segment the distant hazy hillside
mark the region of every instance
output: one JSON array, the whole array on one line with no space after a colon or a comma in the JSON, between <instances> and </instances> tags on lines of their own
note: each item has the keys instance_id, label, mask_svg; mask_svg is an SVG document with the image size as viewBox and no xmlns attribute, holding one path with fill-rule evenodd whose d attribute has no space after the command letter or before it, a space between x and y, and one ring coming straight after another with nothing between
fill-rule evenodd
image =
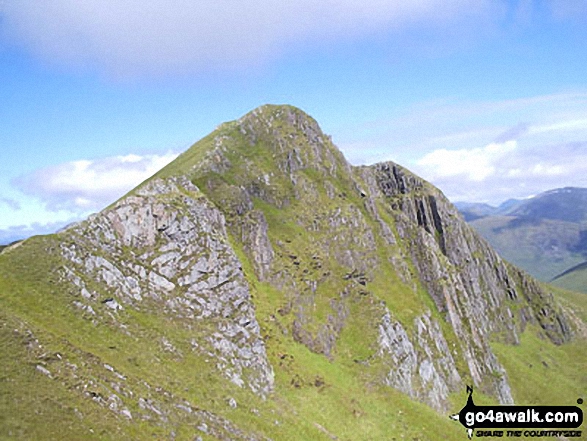
<instances>
[{"instance_id":1,"label":"distant hazy hillside","mask_svg":"<svg viewBox=\"0 0 587 441\"><path fill-rule=\"evenodd\" d=\"M587 222L587 188L565 187L566 188L551 190L540 194L530 199L523 201L508 213L514 216L538 219L550 219L578 223L582 223Z\"/></svg>"},{"instance_id":2,"label":"distant hazy hillside","mask_svg":"<svg viewBox=\"0 0 587 441\"><path fill-rule=\"evenodd\" d=\"M525 203L527 201L516 199L509 199L496 207L485 203L467 202L456 202L455 205L463 215L467 221L472 221L483 217L492 216L503 216L508 215L518 208L520 205Z\"/></svg>"},{"instance_id":3,"label":"distant hazy hillside","mask_svg":"<svg viewBox=\"0 0 587 441\"><path fill-rule=\"evenodd\" d=\"M526 200L510 200L497 207L475 203L457 203L456 205L464 216L497 250L504 258L521 267L536 277L544 281L550 281L554 279L554 283L563 287L587 292L587 286L582 280L587 281L587 276L577 278L579 273L585 271L583 263L587 260L587 188L567 187L548 191Z\"/></svg>"},{"instance_id":4,"label":"distant hazy hillside","mask_svg":"<svg viewBox=\"0 0 587 441\"><path fill-rule=\"evenodd\" d=\"M482 203L456 202L455 205L463 215L466 221L470 222L475 220L481 218L497 214L498 207L495 207L488 204Z\"/></svg>"}]
</instances>

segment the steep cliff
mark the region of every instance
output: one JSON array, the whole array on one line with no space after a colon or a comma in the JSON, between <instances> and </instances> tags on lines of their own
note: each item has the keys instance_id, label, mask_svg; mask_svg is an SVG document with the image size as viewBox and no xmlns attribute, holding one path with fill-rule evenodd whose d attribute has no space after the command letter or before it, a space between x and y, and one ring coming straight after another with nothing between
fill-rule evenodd
<instances>
[{"instance_id":1,"label":"steep cliff","mask_svg":"<svg viewBox=\"0 0 587 441\"><path fill-rule=\"evenodd\" d=\"M37 328L54 345L63 338L58 354L34 367L48 381L57 379L72 395L85 397L113 415L116 430L143 434L157 429L173 438L232 439L352 439L355 428L373 424L371 437L379 440L386 424L399 432L431 440L430 427L407 427L404 414L430 406L429 417L439 421L452 407L451 398L470 383L494 402L513 403L515 396L508 374L491 345L496 342L516 347L525 331L538 334L546 348L567 343L573 334L569 320L550 292L500 258L464 221L440 191L395 163L386 163L365 167L352 167L310 116L291 106L262 106L238 120L224 124L142 185L107 209L57 235L33 240L4 251L0 261L4 286L17 286L24 276L35 280L5 293L2 300L10 314L3 319L41 347L33 329ZM333 407L341 415L319 418L303 411L302 396ZM389 400L401 409L377 423ZM34 271L25 263L34 257L46 263ZM31 308L40 294L49 306ZM356 422L339 421L348 411ZM80 366L84 354L91 354L92 361ZM448 437L453 430L439 423ZM372 391L359 399L361 389ZM348 404L337 401L347 394ZM44 317L46 310L59 317ZM29 357L39 356L32 347Z\"/></svg>"}]
</instances>

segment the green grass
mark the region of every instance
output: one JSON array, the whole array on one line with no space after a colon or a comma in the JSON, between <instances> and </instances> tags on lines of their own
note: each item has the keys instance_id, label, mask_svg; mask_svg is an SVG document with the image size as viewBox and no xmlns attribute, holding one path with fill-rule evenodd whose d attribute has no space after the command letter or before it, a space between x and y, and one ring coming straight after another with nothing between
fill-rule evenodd
<instances>
[{"instance_id":1,"label":"green grass","mask_svg":"<svg viewBox=\"0 0 587 441\"><path fill-rule=\"evenodd\" d=\"M0 261L0 298L2 309L6 314L2 321L5 328L12 328L11 322L21 323L24 330L31 329L43 346L43 352L53 355L52 362L47 365L49 371L59 370L56 380L50 380L35 371L34 361L25 362L27 368L21 372L10 366L23 363L22 357L33 357L23 347L22 339L4 337L2 354L13 356L13 361L1 364L7 369L7 385L15 385L16 390L33 391L30 400L37 403L54 423L57 434L60 419L56 414L63 413L62 420L70 409L57 404L58 399L66 403L72 394L84 416L83 421L71 425L71 433L63 433L63 439L78 439L84 431L78 428L82 423L85 428L100 427L111 424L103 430L114 438L147 439L154 433L159 433L161 437L181 421L171 422L167 428L141 421L129 422L82 397L75 387L80 384L93 384L92 390L106 397L115 392L112 386L113 382L137 395L165 401L163 392L154 393L145 386L145 382L193 403L207 403L208 410L224 410L226 397L231 388L212 365L205 363L202 357L196 357L184 343L195 335L168 318L157 313L157 308L140 311L127 308L119 313L116 321L106 319L96 323L79 314L70 304L74 299L52 270L59 267L58 261L50 258L50 254L38 259L41 250L53 244L53 239L49 237L27 241L20 248L3 255ZM5 413L13 426L32 439L41 439L34 435L40 428L28 412L16 412L17 408L10 408ZM180 358L165 351L160 341L163 336L173 343L184 355ZM128 379L121 381L104 368L104 363L112 366ZM135 399L126 400L133 415L138 411ZM76 365L74 370L63 367L66 362ZM40 382L36 386L31 379L33 373ZM58 361L54 356L63 353L63 360ZM216 384L223 384L222 389L212 387ZM234 392L241 393L239 388L233 385ZM3 396L10 397L3 386ZM56 388L62 391L57 394L53 393ZM33 266L26 262L39 262ZM59 439L58 435L46 439ZM127 435L117 436L118 431Z\"/></svg>"},{"instance_id":2,"label":"green grass","mask_svg":"<svg viewBox=\"0 0 587 441\"><path fill-rule=\"evenodd\" d=\"M558 346L546 342L537 336L533 329L529 329L522 336L520 346L512 346L496 343L492 345L497 354L500 361L507 370L508 377L514 393L514 398L517 404L542 405L575 405L578 398L584 397L587 386L587 354L584 340L575 341L564 345Z\"/></svg>"},{"instance_id":3,"label":"green grass","mask_svg":"<svg viewBox=\"0 0 587 441\"><path fill-rule=\"evenodd\" d=\"M581 267L553 280L551 284L567 290L579 292L583 293L587 295L587 268Z\"/></svg>"},{"instance_id":4,"label":"green grass","mask_svg":"<svg viewBox=\"0 0 587 441\"><path fill-rule=\"evenodd\" d=\"M118 421L113 414L105 413L100 406L81 396L75 391L63 386L56 380L49 378L38 370L36 366L41 366L46 363L26 348L31 342L25 330L32 327L8 315L3 311L0 315L0 392L0 439L38 440L43 439L113 439L131 436L130 427L123 421ZM52 347L54 337L41 333L44 343Z\"/></svg>"},{"instance_id":5,"label":"green grass","mask_svg":"<svg viewBox=\"0 0 587 441\"><path fill-rule=\"evenodd\" d=\"M439 430L449 439L460 439L461 433L459 427L424 405L414 402L399 392L387 387L377 385L375 368L370 374L365 364L357 363L359 357L369 358L375 348L366 344L367 337L365 324L376 318L377 314L371 314L362 306L352 310L353 318L341 336L336 361L331 361L322 355L313 353L304 345L294 342L289 335L284 335L274 308L279 305L280 294L267 284L257 284L254 289L258 315L267 338L269 357L276 370L277 393L273 398L281 407L283 412L295 415L292 428L296 428L282 439L330 439L323 430L317 428L317 424L340 439L347 440L363 439L370 440L397 439L434 439Z\"/></svg>"},{"instance_id":6,"label":"green grass","mask_svg":"<svg viewBox=\"0 0 587 441\"><path fill-rule=\"evenodd\" d=\"M557 299L566 309L570 309L570 313L579 320L587 324L587 293L572 291L551 285L548 285L553 292Z\"/></svg>"}]
</instances>

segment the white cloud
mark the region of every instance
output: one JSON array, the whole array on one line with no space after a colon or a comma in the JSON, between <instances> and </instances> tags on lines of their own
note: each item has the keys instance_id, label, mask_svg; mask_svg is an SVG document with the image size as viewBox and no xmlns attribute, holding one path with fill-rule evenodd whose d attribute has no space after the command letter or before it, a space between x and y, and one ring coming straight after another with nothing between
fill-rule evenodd
<instances>
[{"instance_id":1,"label":"white cloud","mask_svg":"<svg viewBox=\"0 0 587 441\"><path fill-rule=\"evenodd\" d=\"M500 144L493 143L481 148L453 150L441 149L435 150L427 154L417 162L417 171L430 179L452 177L458 176L471 181L480 182L495 174L496 170L496 164L502 157L516 149L517 142L512 140Z\"/></svg>"},{"instance_id":2,"label":"white cloud","mask_svg":"<svg viewBox=\"0 0 587 441\"><path fill-rule=\"evenodd\" d=\"M557 165L539 163L535 165L530 169L531 174L539 177L558 176L565 174L565 167Z\"/></svg>"},{"instance_id":3,"label":"white cloud","mask_svg":"<svg viewBox=\"0 0 587 441\"><path fill-rule=\"evenodd\" d=\"M360 120L360 113L355 118L360 123L340 125L337 129L336 138L346 153L346 146L350 146L348 157L358 156L353 151L353 145L372 146L368 159L372 162L392 160L411 167L427 153L436 150L467 150L494 142L499 144L515 139L520 144L542 146L587 141L587 101L587 92L580 90L573 92L529 97L509 100L486 101L441 100L415 104L401 115L369 121Z\"/></svg>"},{"instance_id":4,"label":"white cloud","mask_svg":"<svg viewBox=\"0 0 587 441\"><path fill-rule=\"evenodd\" d=\"M324 42L368 36L377 33L401 30L422 23L426 28L437 27L452 30L467 26L476 18L483 20L496 9L501 10L495 0L419 0L403 1L371 0L360 2L353 0L286 0L282 1L268 0L176 0L172 2L160 0L104 0L100 1L78 0L20 0L0 3L0 15L6 40L23 44L47 60L71 64L98 66L100 70L116 75L194 71L214 67L249 65L275 56L288 47L307 43L320 44Z\"/></svg>"},{"instance_id":5,"label":"white cloud","mask_svg":"<svg viewBox=\"0 0 587 441\"><path fill-rule=\"evenodd\" d=\"M558 121L550 124L531 127L528 133L532 134L536 134L548 132L573 131L587 131L587 119L576 119L572 120Z\"/></svg>"},{"instance_id":6,"label":"white cloud","mask_svg":"<svg viewBox=\"0 0 587 441\"><path fill-rule=\"evenodd\" d=\"M587 141L582 143L550 144L541 145L525 144L522 139L501 144L491 144L483 148L449 151L446 155L440 149L423 156L414 169L417 173L437 186L453 201L487 202L496 205L510 198L522 198L549 190L568 186L587 187L587 161L584 160Z\"/></svg>"},{"instance_id":7,"label":"white cloud","mask_svg":"<svg viewBox=\"0 0 587 441\"><path fill-rule=\"evenodd\" d=\"M454 201L474 201L498 204L512 197L519 198L566 186L587 187L587 94L583 89L572 92L496 101L439 101L417 104L402 116L343 126L337 136L344 151L351 160L370 163L388 160L400 163L434 184ZM365 155L360 150L361 146L365 146Z\"/></svg>"},{"instance_id":8,"label":"white cloud","mask_svg":"<svg viewBox=\"0 0 587 441\"><path fill-rule=\"evenodd\" d=\"M66 210L76 213L86 212L103 208L117 199L155 173L178 156L174 153L169 153L162 155L133 155L109 157L95 160L78 160L38 170L28 175L19 178L13 182L23 192L41 199L46 205L48 209L53 211Z\"/></svg>"}]
</instances>

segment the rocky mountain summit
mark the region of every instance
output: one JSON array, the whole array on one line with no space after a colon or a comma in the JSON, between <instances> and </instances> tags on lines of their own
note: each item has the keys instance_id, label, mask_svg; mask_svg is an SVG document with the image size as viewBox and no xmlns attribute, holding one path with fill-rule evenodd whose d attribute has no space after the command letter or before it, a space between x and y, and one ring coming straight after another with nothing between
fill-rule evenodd
<instances>
[{"instance_id":1,"label":"rocky mountain summit","mask_svg":"<svg viewBox=\"0 0 587 441\"><path fill-rule=\"evenodd\" d=\"M383 439L383 433L412 434L414 439L435 439L438 429L448 437L461 433L444 420L467 383L490 401L506 404L516 401L516 391L494 345L515 349L529 333L546 348L569 345L583 322L568 310L563 310L549 290L503 260L467 224L440 191L394 162L358 167L351 166L311 117L295 107L266 105L220 127L136 189L106 209L56 235L32 239L4 250L0 258L4 339L18 346L43 387L57 388L75 403L60 409L63 415L73 415L72 431L102 426L87 435L105 438L126 435L180 439L357 439L355 433L368 433L370 439ZM425 415L433 422L414 424L415 415ZM35 430L21 422L9 430ZM106 415L101 422L91 416Z\"/></svg>"}]
</instances>

